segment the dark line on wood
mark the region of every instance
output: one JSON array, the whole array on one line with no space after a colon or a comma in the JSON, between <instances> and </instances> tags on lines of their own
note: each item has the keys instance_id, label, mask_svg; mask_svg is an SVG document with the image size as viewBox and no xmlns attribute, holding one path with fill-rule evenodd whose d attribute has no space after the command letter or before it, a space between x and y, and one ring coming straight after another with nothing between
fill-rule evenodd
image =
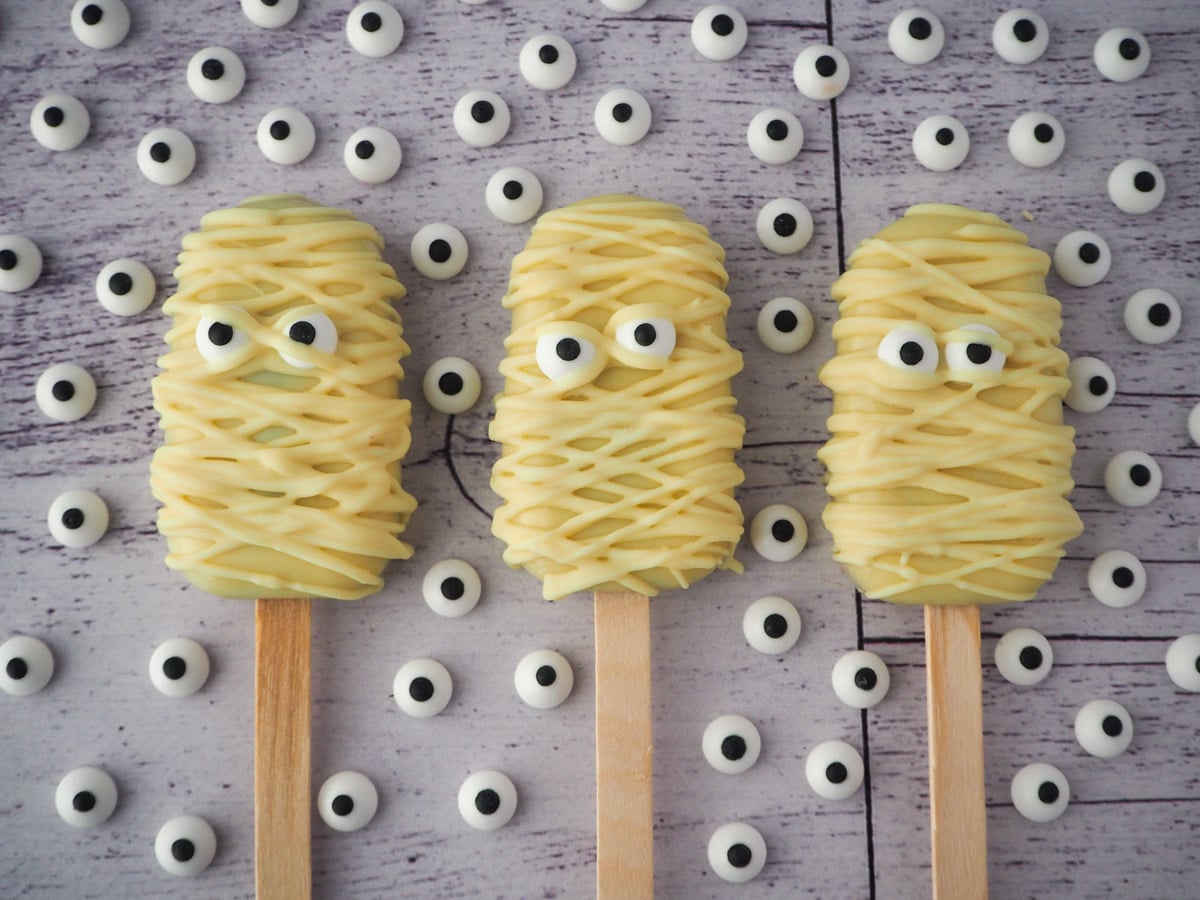
<instances>
[{"instance_id":1,"label":"dark line on wood","mask_svg":"<svg viewBox=\"0 0 1200 900\"><path fill-rule=\"evenodd\" d=\"M455 419L455 415L449 415L448 418L442 451L450 474L454 483L462 496L473 507L490 520L491 516L475 499L469 492L458 473L453 460L452 448L453 426Z\"/></svg>"}]
</instances>

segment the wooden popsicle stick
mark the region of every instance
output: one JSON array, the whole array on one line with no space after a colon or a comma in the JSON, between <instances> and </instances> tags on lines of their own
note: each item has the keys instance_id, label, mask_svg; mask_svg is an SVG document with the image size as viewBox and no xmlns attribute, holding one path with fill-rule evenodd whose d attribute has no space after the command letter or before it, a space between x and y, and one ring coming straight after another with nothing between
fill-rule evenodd
<instances>
[{"instance_id":1,"label":"wooden popsicle stick","mask_svg":"<svg viewBox=\"0 0 1200 900\"><path fill-rule=\"evenodd\" d=\"M307 599L259 599L256 604L255 848L257 897L261 900L308 900L311 896L310 798L311 788L310 730L311 714L311 601Z\"/></svg>"},{"instance_id":2,"label":"wooden popsicle stick","mask_svg":"<svg viewBox=\"0 0 1200 900\"><path fill-rule=\"evenodd\" d=\"M597 900L641 900L654 897L653 869L652 732L649 597L634 592L595 592L597 802Z\"/></svg>"},{"instance_id":3,"label":"wooden popsicle stick","mask_svg":"<svg viewBox=\"0 0 1200 900\"><path fill-rule=\"evenodd\" d=\"M979 610L977 606L926 606L925 610L933 900L982 900L988 895L986 817L984 789L984 768Z\"/></svg>"}]
</instances>

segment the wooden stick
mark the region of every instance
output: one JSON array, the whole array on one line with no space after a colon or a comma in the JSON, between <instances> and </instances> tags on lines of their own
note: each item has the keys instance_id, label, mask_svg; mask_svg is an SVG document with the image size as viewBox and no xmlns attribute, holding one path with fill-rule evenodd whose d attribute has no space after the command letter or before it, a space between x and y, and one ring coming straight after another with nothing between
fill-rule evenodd
<instances>
[{"instance_id":1,"label":"wooden stick","mask_svg":"<svg viewBox=\"0 0 1200 900\"><path fill-rule=\"evenodd\" d=\"M597 797L597 900L641 900L654 897L653 868L652 733L649 598L632 592L595 592Z\"/></svg>"},{"instance_id":2,"label":"wooden stick","mask_svg":"<svg viewBox=\"0 0 1200 900\"><path fill-rule=\"evenodd\" d=\"M926 606L925 611L933 896L934 900L983 900L988 896L987 852L982 713L982 684L978 606Z\"/></svg>"},{"instance_id":3,"label":"wooden stick","mask_svg":"<svg viewBox=\"0 0 1200 900\"><path fill-rule=\"evenodd\" d=\"M258 599L256 609L255 843L257 897L261 900L308 900L311 896L310 798L311 794L310 723L311 600L305 599Z\"/></svg>"}]
</instances>

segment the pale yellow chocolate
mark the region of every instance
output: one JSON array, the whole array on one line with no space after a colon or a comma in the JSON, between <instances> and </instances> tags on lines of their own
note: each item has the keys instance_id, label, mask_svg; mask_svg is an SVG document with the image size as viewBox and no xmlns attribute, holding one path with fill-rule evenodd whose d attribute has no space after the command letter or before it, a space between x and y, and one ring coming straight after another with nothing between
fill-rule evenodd
<instances>
[{"instance_id":1,"label":"pale yellow chocolate","mask_svg":"<svg viewBox=\"0 0 1200 900\"><path fill-rule=\"evenodd\" d=\"M151 490L162 504L157 525L168 542L167 567L181 571L198 587L225 597L325 597L355 600L378 590L387 560L409 558L412 549L399 538L416 503L400 484L400 462L409 446L410 403L398 397L402 357L409 353L392 300L404 297L404 289L380 255L382 241L375 230L346 211L325 208L299 196L269 196L203 216L200 230L185 237L175 274L179 287L163 308L173 319L152 391L166 439L151 463ZM291 323L317 313L326 315L338 331L336 348L329 353L288 336ZM217 359L206 359L199 351L197 329L203 319L233 327L234 335Z\"/></svg>"},{"instance_id":2,"label":"pale yellow chocolate","mask_svg":"<svg viewBox=\"0 0 1200 900\"><path fill-rule=\"evenodd\" d=\"M729 305L723 249L677 207L636 197L606 195L542 215L523 251L515 257L504 305L512 311L512 326L500 372L506 377L489 434L503 449L492 473L492 489L504 499L493 519L493 533L507 544L504 561L540 577L547 600L586 590L626 590L652 596L662 589L686 586L719 567L740 568L732 556L742 531L742 514L732 492L744 477L734 458L744 436L744 421L736 413L729 380L741 369L741 355L726 341L725 318ZM555 379L546 376L536 357L539 338L552 340L567 336L595 353ZM672 324L676 335L675 347L666 358L640 351L629 339L630 329L649 321Z\"/></svg>"},{"instance_id":3,"label":"pale yellow chocolate","mask_svg":"<svg viewBox=\"0 0 1200 900\"><path fill-rule=\"evenodd\" d=\"M841 314L833 329L837 353L819 375L833 393L833 413L827 422L832 437L818 454L829 471L824 522L834 538L834 554L866 595L896 603L955 605L1030 600L1055 569L1065 543L1081 532L1081 522L1066 498L1072 487L1073 428L1063 425L1061 401L1068 388L1066 355L1059 347L1061 305L1044 290L1049 257L1028 245L1026 236L994 216L950 205L921 205L862 244L851 254L848 271L832 286ZM892 329L908 325L933 338L939 354L935 372L908 372L879 358L880 343ZM957 344L958 355L971 342L1006 356L1002 369L949 368L947 349Z\"/></svg>"}]
</instances>

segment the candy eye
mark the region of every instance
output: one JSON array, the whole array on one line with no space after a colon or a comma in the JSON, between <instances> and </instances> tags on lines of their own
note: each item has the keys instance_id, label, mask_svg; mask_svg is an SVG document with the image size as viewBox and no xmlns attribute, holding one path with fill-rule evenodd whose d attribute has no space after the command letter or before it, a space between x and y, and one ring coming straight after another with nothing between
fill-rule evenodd
<instances>
[{"instance_id":1,"label":"candy eye","mask_svg":"<svg viewBox=\"0 0 1200 900\"><path fill-rule=\"evenodd\" d=\"M460 559L446 559L435 564L427 571L422 583L422 593L426 603L437 614L450 618L461 617L475 608L481 596L482 588L479 574L470 564Z\"/></svg>"},{"instance_id":2,"label":"candy eye","mask_svg":"<svg viewBox=\"0 0 1200 900\"><path fill-rule=\"evenodd\" d=\"M1155 164L1143 159L1129 159L1118 164L1110 173L1107 184L1108 192L1113 203L1124 212L1137 215L1148 213L1157 208L1165 196L1165 180L1161 171Z\"/></svg>"},{"instance_id":3,"label":"candy eye","mask_svg":"<svg viewBox=\"0 0 1200 900\"><path fill-rule=\"evenodd\" d=\"M844 654L835 664L832 671L832 682L835 694L845 705L858 709L872 708L880 703L887 695L890 685L890 673L884 661L875 653L865 650L857 650Z\"/></svg>"},{"instance_id":4,"label":"candy eye","mask_svg":"<svg viewBox=\"0 0 1200 900\"><path fill-rule=\"evenodd\" d=\"M882 340L877 352L878 358L889 366L913 372L931 373L936 370L938 363L938 348L932 333L925 329L910 325L893 328Z\"/></svg>"},{"instance_id":5,"label":"candy eye","mask_svg":"<svg viewBox=\"0 0 1200 900\"><path fill-rule=\"evenodd\" d=\"M117 788L112 778L102 770L91 766L78 768L68 773L58 784L55 795L55 803L58 814L66 823L75 827L84 828L97 826L107 821L115 809L118 796Z\"/></svg>"},{"instance_id":6,"label":"candy eye","mask_svg":"<svg viewBox=\"0 0 1200 900\"><path fill-rule=\"evenodd\" d=\"M766 203L759 212L756 221L756 230L759 240L766 249L780 255L796 253L803 249L811 240L814 228L812 216L806 206L799 200L788 198L777 198Z\"/></svg>"},{"instance_id":7,"label":"candy eye","mask_svg":"<svg viewBox=\"0 0 1200 900\"><path fill-rule=\"evenodd\" d=\"M953 373L974 373L988 371L999 371L1003 369L1006 361L1005 354L983 341L953 341L946 344L945 355L947 367ZM987 334L996 335L997 331L987 326L976 324L963 325L963 331L976 331Z\"/></svg>"},{"instance_id":8,"label":"candy eye","mask_svg":"<svg viewBox=\"0 0 1200 900\"><path fill-rule=\"evenodd\" d=\"M813 45L804 49L796 58L793 69L793 79L800 93L810 99L818 101L831 100L837 97L846 89L850 76L850 68L847 58L838 48L825 45Z\"/></svg>"},{"instance_id":9,"label":"candy eye","mask_svg":"<svg viewBox=\"0 0 1200 900\"><path fill-rule=\"evenodd\" d=\"M796 116L784 110L772 108L760 111L751 121L748 130L748 142L750 150L757 159L772 165L782 165L794 159L803 147L804 133L800 122Z\"/></svg>"},{"instance_id":10,"label":"candy eye","mask_svg":"<svg viewBox=\"0 0 1200 900\"><path fill-rule=\"evenodd\" d=\"M35 106L31 114L30 125L34 138L45 148L55 151L65 151L73 149L83 142L90 129L90 116L85 106L76 98L62 94L53 94L42 98Z\"/></svg>"},{"instance_id":11,"label":"candy eye","mask_svg":"<svg viewBox=\"0 0 1200 900\"><path fill-rule=\"evenodd\" d=\"M769 655L779 655L789 650L797 642L802 628L800 614L791 602L779 596L767 596L754 601L745 611L742 624L744 636L752 648L761 653Z\"/></svg>"},{"instance_id":12,"label":"candy eye","mask_svg":"<svg viewBox=\"0 0 1200 900\"><path fill-rule=\"evenodd\" d=\"M1094 62L1101 75L1107 79L1116 82L1128 82L1141 76L1147 69L1151 56L1150 47L1145 37L1140 33L1130 28L1118 27L1104 32L1096 42L1093 54Z\"/></svg>"},{"instance_id":13,"label":"candy eye","mask_svg":"<svg viewBox=\"0 0 1200 900\"><path fill-rule=\"evenodd\" d=\"M555 380L563 378L578 370L585 369L593 364L596 354L596 348L590 341L570 335L552 334L545 334L538 338L535 351L535 357L538 367L546 377Z\"/></svg>"},{"instance_id":14,"label":"candy eye","mask_svg":"<svg viewBox=\"0 0 1200 900\"><path fill-rule=\"evenodd\" d=\"M1200 634L1185 634L1177 638L1169 645L1165 659L1165 664L1169 678L1182 690L1193 692L1200 692Z\"/></svg>"},{"instance_id":15,"label":"candy eye","mask_svg":"<svg viewBox=\"0 0 1200 900\"><path fill-rule=\"evenodd\" d=\"M1034 11L1027 9L1013 9L1002 14L993 25L992 39L995 50L1005 61L1016 64L1027 64L1039 58L1046 50L1049 40L1049 29L1044 19Z\"/></svg>"},{"instance_id":16,"label":"candy eye","mask_svg":"<svg viewBox=\"0 0 1200 900\"><path fill-rule=\"evenodd\" d=\"M750 529L752 546L763 558L776 562L786 562L796 557L805 547L808 536L808 529L805 520L797 510L785 504L773 504L762 509L753 518Z\"/></svg>"},{"instance_id":17,"label":"candy eye","mask_svg":"<svg viewBox=\"0 0 1200 900\"><path fill-rule=\"evenodd\" d=\"M80 490L72 490L59 495L51 504L48 515L48 526L51 534L58 543L69 548L82 548L90 546L100 540L106 532L109 524L109 511L103 500L96 493Z\"/></svg>"},{"instance_id":18,"label":"candy eye","mask_svg":"<svg viewBox=\"0 0 1200 900\"><path fill-rule=\"evenodd\" d=\"M299 6L299 0L241 0L242 11L249 20L258 27L269 29L279 28L288 24L297 14Z\"/></svg>"},{"instance_id":19,"label":"candy eye","mask_svg":"<svg viewBox=\"0 0 1200 900\"><path fill-rule=\"evenodd\" d=\"M345 27L347 38L352 48L362 55L372 58L382 58L394 52L400 44L404 35L404 24L400 13L388 3L381 0L367 0L354 7L347 18Z\"/></svg>"},{"instance_id":20,"label":"candy eye","mask_svg":"<svg viewBox=\"0 0 1200 900\"><path fill-rule=\"evenodd\" d=\"M994 653L995 663L1000 674L1010 683L1020 686L1031 686L1040 682L1049 674L1053 664L1053 652L1047 639L1039 632L1031 628L1021 627L1006 632L997 643Z\"/></svg>"},{"instance_id":21,"label":"candy eye","mask_svg":"<svg viewBox=\"0 0 1200 900\"><path fill-rule=\"evenodd\" d=\"M129 316L142 312L152 303L157 290L156 280L152 272L142 263L133 259L123 258L111 262L102 268L96 280L95 287L97 299L106 310L116 315Z\"/></svg>"},{"instance_id":22,"label":"candy eye","mask_svg":"<svg viewBox=\"0 0 1200 900\"><path fill-rule=\"evenodd\" d=\"M211 104L223 104L231 101L239 95L245 85L246 73L244 64L236 53L224 47L212 46L200 50L191 57L187 69L187 82L190 89L198 99Z\"/></svg>"},{"instance_id":23,"label":"candy eye","mask_svg":"<svg viewBox=\"0 0 1200 900\"><path fill-rule=\"evenodd\" d=\"M763 306L758 315L756 322L757 333L760 340L767 349L780 354L788 354L796 352L807 346L813 334L814 322L810 310L798 299L787 297L780 297L772 300Z\"/></svg>"},{"instance_id":24,"label":"candy eye","mask_svg":"<svg viewBox=\"0 0 1200 900\"><path fill-rule=\"evenodd\" d=\"M467 263L469 252L467 241L461 231L449 223L432 223L421 228L412 239L410 250L413 263L420 273L434 280L446 280L460 273Z\"/></svg>"},{"instance_id":25,"label":"candy eye","mask_svg":"<svg viewBox=\"0 0 1200 900\"><path fill-rule=\"evenodd\" d=\"M541 207L544 199L543 189L539 179L532 172L519 167L508 167L497 172L490 178L485 191L485 200L489 210L498 220L511 224L522 224L537 214Z\"/></svg>"},{"instance_id":26,"label":"candy eye","mask_svg":"<svg viewBox=\"0 0 1200 900\"><path fill-rule=\"evenodd\" d=\"M1098 601L1111 608L1123 608L1133 605L1142 597L1146 589L1147 579L1145 568L1133 554L1122 550L1110 550L1099 555L1088 568L1088 588Z\"/></svg>"},{"instance_id":27,"label":"candy eye","mask_svg":"<svg viewBox=\"0 0 1200 900\"><path fill-rule=\"evenodd\" d=\"M1182 323L1182 312L1178 300L1172 295L1162 289L1143 289L1131 296L1124 307L1124 322L1130 334L1139 342L1152 345L1162 343L1169 340L1177 334Z\"/></svg>"},{"instance_id":28,"label":"candy eye","mask_svg":"<svg viewBox=\"0 0 1200 900\"><path fill-rule=\"evenodd\" d=\"M696 50L707 59L715 61L724 61L732 58L740 53L744 47L748 36L748 31L745 19L739 11L727 5L714 5L703 8L694 18L691 27L691 40Z\"/></svg>"},{"instance_id":29,"label":"candy eye","mask_svg":"<svg viewBox=\"0 0 1200 900\"><path fill-rule=\"evenodd\" d=\"M831 740L820 743L811 750L806 760L805 772L809 785L818 796L828 800L841 800L852 796L861 786L864 776L864 768L861 756L855 748L841 740Z\"/></svg>"},{"instance_id":30,"label":"candy eye","mask_svg":"<svg viewBox=\"0 0 1200 900\"><path fill-rule=\"evenodd\" d=\"M1036 111L1025 113L1018 117L1009 128L1007 139L1008 147L1011 154L1020 164L1031 168L1041 168L1051 165L1061 157L1065 147L1065 135L1063 127L1057 119L1045 112Z\"/></svg>"},{"instance_id":31,"label":"candy eye","mask_svg":"<svg viewBox=\"0 0 1200 900\"><path fill-rule=\"evenodd\" d=\"M216 853L217 841L215 832L206 820L193 815L183 815L171 819L160 828L155 838L155 856L160 866L168 873L184 877L194 876L205 870L211 863Z\"/></svg>"},{"instance_id":32,"label":"candy eye","mask_svg":"<svg viewBox=\"0 0 1200 900\"><path fill-rule=\"evenodd\" d=\"M745 823L735 822L720 826L710 837L707 848L709 866L723 881L731 883L746 883L755 878L765 866L767 854L765 840L757 829Z\"/></svg>"},{"instance_id":33,"label":"candy eye","mask_svg":"<svg viewBox=\"0 0 1200 900\"><path fill-rule=\"evenodd\" d=\"M1066 235L1056 245L1053 256L1055 270L1062 280L1073 286L1086 287L1094 285L1106 277L1111 266L1111 253L1105 240L1093 232L1082 230L1077 230Z\"/></svg>"},{"instance_id":34,"label":"candy eye","mask_svg":"<svg viewBox=\"0 0 1200 900\"><path fill-rule=\"evenodd\" d=\"M893 19L889 27L887 38L889 48L902 62L918 65L930 62L939 55L943 48L945 40L944 28L937 16L925 9L914 8L902 12Z\"/></svg>"},{"instance_id":35,"label":"candy eye","mask_svg":"<svg viewBox=\"0 0 1200 900\"><path fill-rule=\"evenodd\" d=\"M2 234L0 238L0 291L16 293L24 290L35 284L42 272L43 260L40 250L33 242L22 236L14 234Z\"/></svg>"},{"instance_id":36,"label":"candy eye","mask_svg":"<svg viewBox=\"0 0 1200 900\"><path fill-rule=\"evenodd\" d=\"M438 661L426 657L407 661L398 671L393 681L393 696L400 709L409 715L418 718L427 718L436 715L445 709L452 696L452 679L447 669Z\"/></svg>"},{"instance_id":37,"label":"candy eye","mask_svg":"<svg viewBox=\"0 0 1200 900\"><path fill-rule=\"evenodd\" d=\"M467 411L477 402L481 391L481 381L478 371L469 361L456 357L447 357L438 360L426 370L423 382L423 391L429 405L441 413L458 414Z\"/></svg>"},{"instance_id":38,"label":"candy eye","mask_svg":"<svg viewBox=\"0 0 1200 900\"><path fill-rule=\"evenodd\" d=\"M187 135L173 128L157 128L145 135L137 147L137 164L143 175L153 183L164 186L173 186L187 179L193 172L196 160L194 144Z\"/></svg>"},{"instance_id":39,"label":"candy eye","mask_svg":"<svg viewBox=\"0 0 1200 900\"><path fill-rule=\"evenodd\" d=\"M150 658L149 671L151 682L158 691L167 696L178 698L190 696L200 690L207 681L210 671L210 660L203 646L191 639L177 638L166 641L157 647Z\"/></svg>"},{"instance_id":40,"label":"candy eye","mask_svg":"<svg viewBox=\"0 0 1200 900\"><path fill-rule=\"evenodd\" d=\"M969 136L965 127L957 118L947 115L934 115L921 122L914 132L912 142L913 151L919 163L931 171L940 172L953 170L962 164L969 152L970 146Z\"/></svg>"},{"instance_id":41,"label":"candy eye","mask_svg":"<svg viewBox=\"0 0 1200 900\"><path fill-rule=\"evenodd\" d=\"M96 386L93 378L84 368L71 363L63 363L49 367L38 379L35 390L36 400L41 411L51 419L61 422L72 422L86 416L94 406L96 395Z\"/></svg>"},{"instance_id":42,"label":"candy eye","mask_svg":"<svg viewBox=\"0 0 1200 900\"><path fill-rule=\"evenodd\" d=\"M675 348L676 334L674 323L664 318L648 318L646 319L633 319L622 322L615 330L615 340L628 350L665 359L669 357Z\"/></svg>"},{"instance_id":43,"label":"candy eye","mask_svg":"<svg viewBox=\"0 0 1200 900\"><path fill-rule=\"evenodd\" d=\"M1075 736L1081 747L1091 755L1104 759L1114 758L1124 752L1129 746L1133 737L1133 722L1127 710L1121 704L1105 699L1096 699L1085 704L1077 713L1074 724Z\"/></svg>"},{"instance_id":44,"label":"candy eye","mask_svg":"<svg viewBox=\"0 0 1200 900\"><path fill-rule=\"evenodd\" d=\"M402 150L399 141L391 132L376 126L367 126L353 133L344 146L343 161L350 174L362 183L379 184L390 180L398 171L402 161Z\"/></svg>"},{"instance_id":45,"label":"candy eye","mask_svg":"<svg viewBox=\"0 0 1200 900\"><path fill-rule=\"evenodd\" d=\"M1067 371L1070 387L1064 399L1067 406L1073 410L1083 413L1095 413L1107 407L1115 395L1115 377L1110 367L1100 359L1093 357L1079 357L1070 362Z\"/></svg>"},{"instance_id":46,"label":"candy eye","mask_svg":"<svg viewBox=\"0 0 1200 900\"><path fill-rule=\"evenodd\" d=\"M477 90L465 94L456 104L453 115L454 127L460 138L469 145L475 147L488 147L496 144L507 135L511 122L511 115L507 103L498 95L493 92L484 90Z\"/></svg>"},{"instance_id":47,"label":"candy eye","mask_svg":"<svg viewBox=\"0 0 1200 900\"><path fill-rule=\"evenodd\" d=\"M602 138L611 144L619 146L628 146L639 142L648 132L652 122L652 114L649 104L642 95L632 90L623 88L609 91L598 101L594 115L595 125Z\"/></svg>"},{"instance_id":48,"label":"candy eye","mask_svg":"<svg viewBox=\"0 0 1200 900\"><path fill-rule=\"evenodd\" d=\"M281 106L270 111L261 119L257 128L256 138L260 150L267 159L279 165L294 165L306 159L311 153L315 144L315 129L309 117L299 110Z\"/></svg>"},{"instance_id":49,"label":"candy eye","mask_svg":"<svg viewBox=\"0 0 1200 900\"><path fill-rule=\"evenodd\" d=\"M648 0L601 0L602 4L608 9L615 12L631 12L639 10ZM481 0L464 0L464 2L481 2Z\"/></svg>"},{"instance_id":50,"label":"candy eye","mask_svg":"<svg viewBox=\"0 0 1200 900\"><path fill-rule=\"evenodd\" d=\"M1033 763L1019 770L1013 778L1011 785L1011 798L1014 806L1021 815L1034 822L1049 822L1059 818L1066 809L1070 798L1069 786L1065 777L1059 769L1047 763Z\"/></svg>"},{"instance_id":51,"label":"candy eye","mask_svg":"<svg viewBox=\"0 0 1200 900\"><path fill-rule=\"evenodd\" d=\"M727 714L718 717L709 723L702 735L702 750L706 760L717 771L727 774L740 774L751 768L759 757L761 750L761 735L752 721L740 715Z\"/></svg>"},{"instance_id":52,"label":"candy eye","mask_svg":"<svg viewBox=\"0 0 1200 900\"><path fill-rule=\"evenodd\" d=\"M93 49L102 50L110 49L120 44L127 36L131 23L129 10L122 0L77 0L72 9L70 22L73 33L80 42Z\"/></svg>"},{"instance_id":53,"label":"candy eye","mask_svg":"<svg viewBox=\"0 0 1200 900\"><path fill-rule=\"evenodd\" d=\"M341 771L327 778L318 792L317 806L319 814L326 825L339 832L353 832L365 827L373 820L378 808L378 792L371 780L361 773L354 771Z\"/></svg>"},{"instance_id":54,"label":"candy eye","mask_svg":"<svg viewBox=\"0 0 1200 900\"><path fill-rule=\"evenodd\" d=\"M547 33L530 38L523 46L519 56L519 68L522 76L532 87L547 91L559 89L567 84L575 74L577 61L573 47L564 39L557 35Z\"/></svg>"},{"instance_id":55,"label":"candy eye","mask_svg":"<svg viewBox=\"0 0 1200 900\"><path fill-rule=\"evenodd\" d=\"M1120 505L1128 507L1139 507L1147 505L1157 497L1162 487L1162 472L1155 460L1143 451L1127 450L1116 454L1106 466L1104 477L1106 490L1111 498Z\"/></svg>"},{"instance_id":56,"label":"candy eye","mask_svg":"<svg viewBox=\"0 0 1200 900\"><path fill-rule=\"evenodd\" d=\"M462 784L458 793L458 806L460 814L466 823L477 830L486 831L496 830L509 822L517 808L517 792L511 780L502 773L492 770L484 770L472 774Z\"/></svg>"},{"instance_id":57,"label":"candy eye","mask_svg":"<svg viewBox=\"0 0 1200 900\"><path fill-rule=\"evenodd\" d=\"M29 696L43 689L52 677L54 669L54 659L49 647L41 640L31 636L20 635L10 638L0 645L0 690L14 696Z\"/></svg>"},{"instance_id":58,"label":"candy eye","mask_svg":"<svg viewBox=\"0 0 1200 900\"><path fill-rule=\"evenodd\" d=\"M213 362L234 354L249 343L249 338L243 331L228 323L205 316L199 320L195 334L197 349L206 360Z\"/></svg>"},{"instance_id":59,"label":"candy eye","mask_svg":"<svg viewBox=\"0 0 1200 900\"><path fill-rule=\"evenodd\" d=\"M550 709L559 706L571 693L574 682L573 670L568 660L558 652L551 650L538 650L530 653L522 658L515 669L514 682L517 693L526 704L537 709Z\"/></svg>"}]
</instances>

